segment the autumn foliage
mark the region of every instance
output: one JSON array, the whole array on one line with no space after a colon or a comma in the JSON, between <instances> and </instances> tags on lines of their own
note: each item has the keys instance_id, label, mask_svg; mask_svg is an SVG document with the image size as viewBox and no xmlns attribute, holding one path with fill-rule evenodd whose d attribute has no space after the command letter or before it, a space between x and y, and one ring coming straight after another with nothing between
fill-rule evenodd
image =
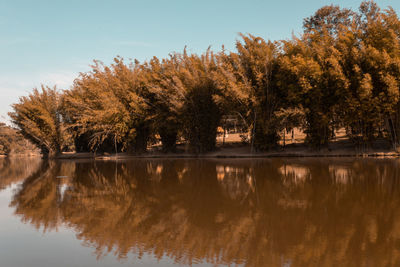
<instances>
[{"instance_id":1,"label":"autumn foliage","mask_svg":"<svg viewBox=\"0 0 400 267\"><path fill-rule=\"evenodd\" d=\"M364 1L357 12L335 6L324 6L312 16L304 20L303 34L284 41L268 41L252 35L242 35L236 44L236 52L223 49L215 54L209 49L203 54L175 53L164 59L154 58L147 62L126 62L118 56L109 67L96 60L90 72L81 74L75 81L71 89L62 91L45 87L40 91L36 89L27 97L22 97L19 103L13 105L14 111L9 116L24 135L40 147L44 153L58 153L64 149L74 149L78 151L125 151L136 153L145 151L149 143L157 139L161 140L164 152L175 152L177 141L186 142L190 151L200 153L215 150L217 129L223 115L235 115L242 121L250 135L251 146L258 150L265 150L277 147L281 130L301 126L307 135L306 141L311 147L320 148L328 145L336 129L345 128L348 136L357 146L367 147L378 138L388 139L395 148L400 142L400 20L392 8L382 10L372 1Z\"/></svg>"}]
</instances>

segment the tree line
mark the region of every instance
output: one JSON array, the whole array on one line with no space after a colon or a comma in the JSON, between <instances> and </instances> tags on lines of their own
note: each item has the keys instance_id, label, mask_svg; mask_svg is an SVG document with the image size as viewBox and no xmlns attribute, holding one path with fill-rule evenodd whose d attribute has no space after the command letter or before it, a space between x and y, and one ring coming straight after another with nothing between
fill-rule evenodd
<instances>
[{"instance_id":1,"label":"tree line","mask_svg":"<svg viewBox=\"0 0 400 267\"><path fill-rule=\"evenodd\" d=\"M39 152L35 145L34 145L23 137L18 131L18 130L6 125L5 123L0 123L0 156L19 155L32 155L39 154Z\"/></svg>"},{"instance_id":2,"label":"tree line","mask_svg":"<svg viewBox=\"0 0 400 267\"><path fill-rule=\"evenodd\" d=\"M163 151L174 152L178 139L185 139L191 152L200 153L215 150L217 130L224 115L236 115L250 134L251 145L257 150L267 150L278 146L281 131L301 126L306 134L306 143L315 148L327 147L336 129L345 128L348 137L355 145L368 147L376 138L387 138L395 148L400 143L400 22L394 8L380 9L374 1L363 1L357 11L336 6L325 6L303 21L303 33L288 40L268 41L256 36L240 34L235 51L228 51L223 47L218 53L209 49L203 54L189 54L186 49L181 53L172 53L166 58L160 59L156 57L143 63L137 61L127 62L119 56L108 66L96 60L89 71L78 76L69 90L60 90L42 85L41 90L36 89L29 95L20 98L9 115L22 134L38 146L44 154L56 154L71 148L77 151L123 151L138 153L145 151L149 143L156 138L161 139Z\"/></svg>"}]
</instances>

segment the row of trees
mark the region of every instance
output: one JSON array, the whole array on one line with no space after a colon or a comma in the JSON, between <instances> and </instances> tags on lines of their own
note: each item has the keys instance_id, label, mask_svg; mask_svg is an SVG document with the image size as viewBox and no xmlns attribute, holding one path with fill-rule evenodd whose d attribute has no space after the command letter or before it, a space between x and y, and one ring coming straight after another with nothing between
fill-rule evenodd
<instances>
[{"instance_id":1,"label":"row of trees","mask_svg":"<svg viewBox=\"0 0 400 267\"><path fill-rule=\"evenodd\" d=\"M5 155L31 155L38 154L39 152L35 145L34 145L23 137L22 135L18 133L18 130L11 127L3 123L0 123L0 156Z\"/></svg>"},{"instance_id":2,"label":"row of trees","mask_svg":"<svg viewBox=\"0 0 400 267\"><path fill-rule=\"evenodd\" d=\"M14 112L9 114L13 122L24 135L40 147L44 153L57 154L66 147L73 147L78 151L98 150L140 152L146 150L148 142L157 136L161 139L164 151L174 151L179 137L183 137L188 143L191 150L198 153L209 151L215 148L217 130L223 115L236 115L250 133L252 147L262 151L278 145L280 131L296 127L303 127L307 135L306 142L314 147L327 146L336 128L345 128L350 139L356 144L369 144L378 137L387 137L395 147L400 141L400 110L399 93L400 71L400 21L392 7L382 11L373 1L364 1L357 12L333 6L325 6L304 21L304 34L289 40L271 42L252 35L241 35L241 40L236 42L236 52L228 52L224 48L216 54L209 49L203 54L174 53L164 59L154 58L142 64L136 61L128 63L118 56L109 67L96 60L90 72L83 73L75 80L71 90L59 91L55 88L43 87L41 91L34 89L33 93L13 105Z\"/></svg>"}]
</instances>

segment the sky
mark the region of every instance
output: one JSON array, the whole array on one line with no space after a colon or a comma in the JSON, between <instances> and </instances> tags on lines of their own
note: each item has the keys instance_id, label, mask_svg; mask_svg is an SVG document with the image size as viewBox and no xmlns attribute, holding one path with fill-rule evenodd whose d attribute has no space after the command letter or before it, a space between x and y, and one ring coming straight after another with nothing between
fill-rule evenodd
<instances>
[{"instance_id":1,"label":"sky","mask_svg":"<svg viewBox=\"0 0 400 267\"><path fill-rule=\"evenodd\" d=\"M92 60L100 60L106 64L111 63L114 57L120 56L126 59L137 59L142 62L153 57L167 57L170 52L181 52L186 45L189 52L202 53L210 46L214 50L219 50L223 44L227 50L234 50L235 41L239 39L238 33L248 33L272 40L290 39L292 34L299 35L302 30L302 20L312 15L319 7L332 4L356 10L362 1L351 0L333 0L329 1L315 0L245 0L145 0L139 1L129 0L0 0L0 121L9 123L8 113L11 109L10 105L17 102L19 97L30 93L32 89L41 85L56 86L61 89L68 89L79 73L89 71ZM400 0L377 0L376 2L382 9L391 6L400 15Z\"/></svg>"}]
</instances>

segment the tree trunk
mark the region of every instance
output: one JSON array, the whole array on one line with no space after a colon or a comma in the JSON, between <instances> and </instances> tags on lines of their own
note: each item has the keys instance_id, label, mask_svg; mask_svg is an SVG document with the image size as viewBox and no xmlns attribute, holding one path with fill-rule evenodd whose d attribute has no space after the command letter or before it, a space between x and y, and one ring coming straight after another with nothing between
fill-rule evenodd
<instances>
[{"instance_id":1,"label":"tree trunk","mask_svg":"<svg viewBox=\"0 0 400 267\"><path fill-rule=\"evenodd\" d=\"M283 133L283 146L285 149L286 143L286 128L284 128Z\"/></svg>"},{"instance_id":2,"label":"tree trunk","mask_svg":"<svg viewBox=\"0 0 400 267\"><path fill-rule=\"evenodd\" d=\"M44 154L43 155L44 158L57 158L61 153L61 151L57 149L52 149L48 150L48 153Z\"/></svg>"},{"instance_id":3,"label":"tree trunk","mask_svg":"<svg viewBox=\"0 0 400 267\"><path fill-rule=\"evenodd\" d=\"M164 130L161 130L159 133L161 138L162 146L162 151L165 152L175 152L176 150L176 144L177 136L177 132Z\"/></svg>"},{"instance_id":4,"label":"tree trunk","mask_svg":"<svg viewBox=\"0 0 400 267\"><path fill-rule=\"evenodd\" d=\"M257 116L257 112L255 112L254 116L254 120L252 132L251 145L251 153L255 152L254 151L255 132L256 128Z\"/></svg>"},{"instance_id":5,"label":"tree trunk","mask_svg":"<svg viewBox=\"0 0 400 267\"><path fill-rule=\"evenodd\" d=\"M147 151L147 146L149 138L149 131L148 127L144 126L137 127L136 130L136 135L133 140L129 145L128 150L129 153L138 154L143 153Z\"/></svg>"},{"instance_id":6,"label":"tree trunk","mask_svg":"<svg viewBox=\"0 0 400 267\"><path fill-rule=\"evenodd\" d=\"M114 136L114 140L115 152L117 158L118 156L118 152L117 147L116 136Z\"/></svg>"},{"instance_id":7,"label":"tree trunk","mask_svg":"<svg viewBox=\"0 0 400 267\"><path fill-rule=\"evenodd\" d=\"M226 133L225 127L223 127L223 145L225 145L225 141Z\"/></svg>"},{"instance_id":8,"label":"tree trunk","mask_svg":"<svg viewBox=\"0 0 400 267\"><path fill-rule=\"evenodd\" d=\"M292 138L292 144L293 144L295 139L294 138L294 129L292 129L292 135L291 140Z\"/></svg>"}]
</instances>

